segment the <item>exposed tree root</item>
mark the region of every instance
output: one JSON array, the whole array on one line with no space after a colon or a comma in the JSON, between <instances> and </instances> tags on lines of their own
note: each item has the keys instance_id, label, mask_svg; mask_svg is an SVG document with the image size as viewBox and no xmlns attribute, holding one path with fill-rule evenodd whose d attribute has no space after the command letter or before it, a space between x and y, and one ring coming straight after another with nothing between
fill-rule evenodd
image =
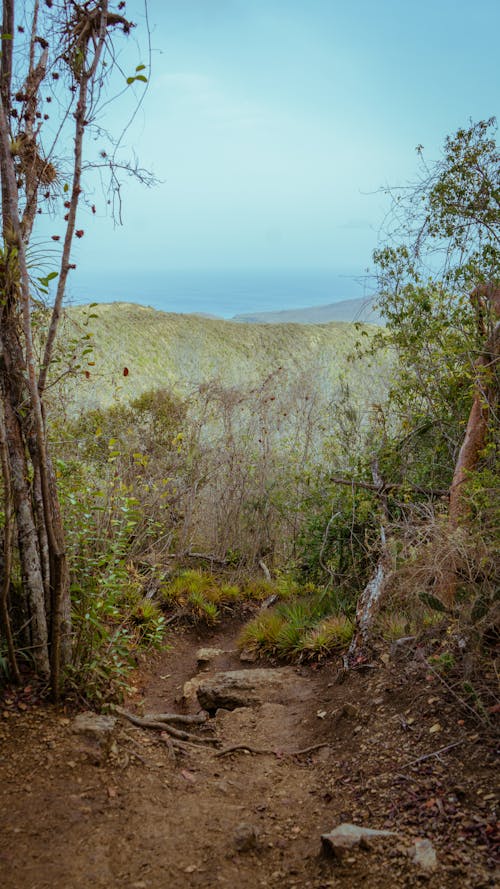
<instances>
[{"instance_id":1,"label":"exposed tree root","mask_svg":"<svg viewBox=\"0 0 500 889\"><path fill-rule=\"evenodd\" d=\"M185 725L202 724L206 723L209 718L207 712L194 715L186 715L171 713L154 713L148 714L144 717L155 722L161 722L179 724Z\"/></svg>"},{"instance_id":2,"label":"exposed tree root","mask_svg":"<svg viewBox=\"0 0 500 889\"><path fill-rule=\"evenodd\" d=\"M116 707L117 712L133 724L144 729L150 729L162 732L171 736L175 741L198 745L219 745L218 739L200 737L192 733L177 729L168 722L166 717L173 716L176 721L180 721L176 714L159 714L160 719L152 714L144 717L139 717L120 707ZM194 721L186 716L187 721ZM178 746L172 739L173 746ZM196 722L201 721L197 718Z\"/></svg>"},{"instance_id":3,"label":"exposed tree root","mask_svg":"<svg viewBox=\"0 0 500 889\"><path fill-rule=\"evenodd\" d=\"M289 751L274 750L265 748L258 748L245 744L233 745L215 753L215 757L221 757L236 752L241 752L245 751L257 755L263 755L286 756L291 757L303 755L310 753L322 748L331 746L329 742L322 742L299 750Z\"/></svg>"}]
</instances>

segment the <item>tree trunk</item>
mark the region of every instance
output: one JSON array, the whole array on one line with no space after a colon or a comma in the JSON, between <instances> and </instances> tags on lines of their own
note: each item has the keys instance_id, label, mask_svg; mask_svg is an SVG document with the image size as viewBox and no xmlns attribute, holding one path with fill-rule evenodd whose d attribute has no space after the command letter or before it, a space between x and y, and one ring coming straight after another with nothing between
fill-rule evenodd
<instances>
[{"instance_id":1,"label":"tree trunk","mask_svg":"<svg viewBox=\"0 0 500 889\"><path fill-rule=\"evenodd\" d=\"M11 480L7 442L5 436L5 424L3 416L3 406L0 406L0 461L4 490L4 517L2 562L0 573L2 577L0 585L0 617L6 640L11 677L13 682L20 683L20 676L17 661L8 605L10 587L14 533L14 519L11 486Z\"/></svg>"},{"instance_id":2,"label":"tree trunk","mask_svg":"<svg viewBox=\"0 0 500 889\"><path fill-rule=\"evenodd\" d=\"M455 467L450 489L450 496L448 520L449 528L452 533L467 520L467 488L471 473L476 469L480 456L486 445L490 418L490 405L495 394L491 379L500 358L500 321L487 340L482 353L475 363L475 384L473 400L463 441ZM437 592L439 596L448 607L452 607L455 600L457 584L457 574L455 570L446 570L441 578ZM496 291L500 296L500 289Z\"/></svg>"},{"instance_id":3,"label":"tree trunk","mask_svg":"<svg viewBox=\"0 0 500 889\"><path fill-rule=\"evenodd\" d=\"M38 543L38 536L33 514L30 489L27 480L29 476L22 435L17 418L8 397L4 399L5 428L10 468L13 502L16 518L18 543L23 585L29 605L30 623L30 636L34 663L36 671L45 678L49 677L50 671L47 624L45 610L45 595Z\"/></svg>"}]
</instances>

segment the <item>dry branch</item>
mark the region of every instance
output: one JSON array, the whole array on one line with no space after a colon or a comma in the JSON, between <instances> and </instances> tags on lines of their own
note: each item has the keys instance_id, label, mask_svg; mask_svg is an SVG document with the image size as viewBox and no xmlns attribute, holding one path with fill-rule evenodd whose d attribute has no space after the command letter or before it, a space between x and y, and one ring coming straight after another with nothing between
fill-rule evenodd
<instances>
[{"instance_id":1,"label":"dry branch","mask_svg":"<svg viewBox=\"0 0 500 889\"><path fill-rule=\"evenodd\" d=\"M416 765L433 757L439 757L439 755L448 751L458 746L462 745L465 741L461 740L450 744L430 753L424 755L415 759L410 762L403 765L402 768L408 768L412 766Z\"/></svg>"}]
</instances>

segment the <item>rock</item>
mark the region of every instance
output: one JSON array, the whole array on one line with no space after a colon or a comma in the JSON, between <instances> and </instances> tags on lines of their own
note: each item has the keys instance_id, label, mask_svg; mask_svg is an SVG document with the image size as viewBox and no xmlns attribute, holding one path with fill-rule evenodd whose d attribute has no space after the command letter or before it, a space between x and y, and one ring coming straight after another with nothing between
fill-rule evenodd
<instances>
[{"instance_id":1,"label":"rock","mask_svg":"<svg viewBox=\"0 0 500 889\"><path fill-rule=\"evenodd\" d=\"M346 823L342 823L331 832L321 836L322 846L325 853L339 858L346 852L354 848L359 847L369 849L372 841L382 837L397 836L394 832L386 830L377 830L361 827L358 825Z\"/></svg>"},{"instance_id":2,"label":"rock","mask_svg":"<svg viewBox=\"0 0 500 889\"><path fill-rule=\"evenodd\" d=\"M254 663L258 661L258 656L257 652L250 649L243 649L240 653L240 661L244 663Z\"/></svg>"},{"instance_id":3,"label":"rock","mask_svg":"<svg viewBox=\"0 0 500 889\"><path fill-rule=\"evenodd\" d=\"M258 845L259 833L258 829L253 825L245 823L240 823L236 828L233 835L233 844L238 852L247 852L256 849Z\"/></svg>"},{"instance_id":4,"label":"rock","mask_svg":"<svg viewBox=\"0 0 500 889\"><path fill-rule=\"evenodd\" d=\"M350 702L347 702L343 704L340 715L345 718L357 719L361 716L361 712L358 706Z\"/></svg>"},{"instance_id":5,"label":"rock","mask_svg":"<svg viewBox=\"0 0 500 889\"><path fill-rule=\"evenodd\" d=\"M218 648L202 648L198 650L196 657L198 667L204 669L208 668L208 667L215 658L225 653L223 650Z\"/></svg>"},{"instance_id":6,"label":"rock","mask_svg":"<svg viewBox=\"0 0 500 889\"><path fill-rule=\"evenodd\" d=\"M111 736L118 720L113 716L97 714L91 711L87 711L76 716L73 721L72 732L83 735L89 740L99 743L100 745L109 744Z\"/></svg>"},{"instance_id":7,"label":"rock","mask_svg":"<svg viewBox=\"0 0 500 889\"><path fill-rule=\"evenodd\" d=\"M192 679L185 682L183 688L183 693L182 698L184 702L191 702L196 700L197 693L199 686L203 679L199 677L193 677Z\"/></svg>"},{"instance_id":8,"label":"rock","mask_svg":"<svg viewBox=\"0 0 500 889\"><path fill-rule=\"evenodd\" d=\"M409 853L415 865L426 871L432 871L436 869L437 865L437 856L434 848L431 842L426 838L419 838L414 841L414 846Z\"/></svg>"},{"instance_id":9,"label":"rock","mask_svg":"<svg viewBox=\"0 0 500 889\"><path fill-rule=\"evenodd\" d=\"M197 692L199 702L202 708L212 713L219 709L232 710L236 708L256 706L264 702L281 701L287 695L287 688L292 682L296 683L299 679L292 667L270 668L239 670L217 673L211 677L201 680Z\"/></svg>"}]
</instances>

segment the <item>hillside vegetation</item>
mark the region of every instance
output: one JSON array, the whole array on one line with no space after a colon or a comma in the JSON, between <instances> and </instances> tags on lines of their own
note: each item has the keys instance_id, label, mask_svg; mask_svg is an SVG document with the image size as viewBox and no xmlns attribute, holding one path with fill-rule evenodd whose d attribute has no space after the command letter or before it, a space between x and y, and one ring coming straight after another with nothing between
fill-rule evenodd
<instances>
[{"instance_id":1,"label":"hillside vegetation","mask_svg":"<svg viewBox=\"0 0 500 889\"><path fill-rule=\"evenodd\" d=\"M360 385L360 366L348 366L347 359L360 336L360 331L352 324L341 322L322 324L269 324L249 325L185 314L166 313L138 305L125 303L112 303L89 307L74 307L67 311L62 340L79 339L77 357L81 372L70 385L79 407L88 408L110 403L117 396L131 399L152 388L172 387L175 391L185 393L201 383L217 380L223 386L255 386L281 367L294 379L311 378L326 399L330 399L341 374L347 377L354 390L366 390L366 372ZM378 364L370 375L373 381L373 398L380 389L381 379ZM362 330L369 338L376 329L364 324ZM80 360L82 345L87 354ZM129 371L124 378L124 367Z\"/></svg>"}]
</instances>

